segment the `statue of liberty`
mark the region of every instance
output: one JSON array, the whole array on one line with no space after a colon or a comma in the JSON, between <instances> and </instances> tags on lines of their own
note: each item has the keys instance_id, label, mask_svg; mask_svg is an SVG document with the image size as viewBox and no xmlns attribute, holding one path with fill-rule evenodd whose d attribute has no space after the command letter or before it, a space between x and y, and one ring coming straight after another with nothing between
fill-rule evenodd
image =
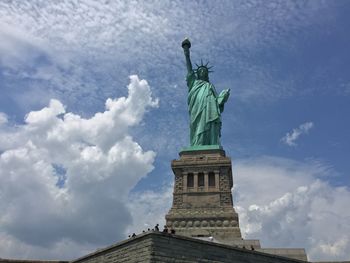
<instances>
[{"instance_id":1,"label":"statue of liberty","mask_svg":"<svg viewBox=\"0 0 350 263\"><path fill-rule=\"evenodd\" d=\"M190 49L191 45L190 40L186 39L182 42L182 46L186 59L187 73L188 101L190 120L190 143L191 147L194 146L213 145L220 146L221 128L221 114L224 109L224 105L230 94L230 90L224 90L219 94L217 93L215 88L209 81L209 77L210 67L208 67L208 62L205 66L202 62L194 71L190 58Z\"/></svg>"}]
</instances>

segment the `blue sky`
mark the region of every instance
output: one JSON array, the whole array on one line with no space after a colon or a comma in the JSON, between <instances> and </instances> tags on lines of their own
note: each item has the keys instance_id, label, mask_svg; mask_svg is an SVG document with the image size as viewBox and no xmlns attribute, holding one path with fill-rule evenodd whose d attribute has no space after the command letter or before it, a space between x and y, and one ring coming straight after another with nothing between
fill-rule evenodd
<instances>
[{"instance_id":1,"label":"blue sky","mask_svg":"<svg viewBox=\"0 0 350 263\"><path fill-rule=\"evenodd\" d=\"M0 257L72 258L122 239L131 233L164 221L164 216L170 207L173 176L169 164L189 142L185 65L181 42L186 36L192 40L192 62L209 61L215 68L209 78L218 90L231 88L231 95L223 114L222 145L233 161L235 186L233 192L236 208L240 214L242 233L248 238L259 238L265 247L305 247L311 259L350 259L349 213L345 208L350 199L349 158L350 153L349 136L350 91L348 35L350 2L339 1L151 1L70 1L59 3L55 1L0 1L0 175L1 183L0 208L4 211L0 218ZM80 224L86 216L90 223Z\"/></svg>"}]
</instances>

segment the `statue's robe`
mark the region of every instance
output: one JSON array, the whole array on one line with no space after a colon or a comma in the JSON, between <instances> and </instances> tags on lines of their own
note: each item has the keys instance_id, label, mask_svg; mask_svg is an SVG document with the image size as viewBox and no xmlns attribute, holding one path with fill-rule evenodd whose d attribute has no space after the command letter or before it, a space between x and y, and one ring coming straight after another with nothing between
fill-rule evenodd
<instances>
[{"instance_id":1,"label":"statue's robe","mask_svg":"<svg viewBox=\"0 0 350 263\"><path fill-rule=\"evenodd\" d=\"M224 97L223 93L219 95L217 93L214 86L209 82L203 80L197 79L195 72L191 71L187 76L188 94L188 101L190 120L190 140L191 146L200 145L220 145L221 127L221 112L223 111Z\"/></svg>"}]
</instances>

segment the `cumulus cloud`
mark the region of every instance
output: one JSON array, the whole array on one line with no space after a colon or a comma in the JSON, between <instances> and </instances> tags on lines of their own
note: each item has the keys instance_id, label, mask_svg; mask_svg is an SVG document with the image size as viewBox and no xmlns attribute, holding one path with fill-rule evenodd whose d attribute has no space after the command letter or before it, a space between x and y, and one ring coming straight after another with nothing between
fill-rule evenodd
<instances>
[{"instance_id":1,"label":"cumulus cloud","mask_svg":"<svg viewBox=\"0 0 350 263\"><path fill-rule=\"evenodd\" d=\"M302 124L297 128L293 129L292 131L287 133L281 140L284 143L289 146L295 146L297 145L296 142L299 138L300 136L304 134L308 134L309 130L314 126L313 122L307 122Z\"/></svg>"},{"instance_id":2,"label":"cumulus cloud","mask_svg":"<svg viewBox=\"0 0 350 263\"><path fill-rule=\"evenodd\" d=\"M79 256L85 250L109 244L124 237L124 230L132 221L130 210L126 205L129 192L139 180L152 170L155 153L151 151L144 151L141 147L129 134L130 127L138 125L149 107L157 107L158 101L153 99L149 85L145 80L141 80L136 76L131 76L128 88L128 96L115 99L108 99L105 105L107 110L98 113L88 119L67 111L59 100L51 100L48 106L40 110L28 113L25 119L25 124L9 129L0 130L1 137L7 137L6 141L0 140L2 152L0 156L0 211L0 252L2 256L13 257L60 257ZM51 253L40 253L45 249Z\"/></svg>"},{"instance_id":3,"label":"cumulus cloud","mask_svg":"<svg viewBox=\"0 0 350 263\"><path fill-rule=\"evenodd\" d=\"M310 260L349 260L350 243L348 236L350 229L348 222L350 217L350 212L345 209L350 198L350 190L345 187L334 187L324 180L327 175L332 177L332 171L329 167L314 163L300 162L282 158L272 157L262 157L253 159L237 160L234 169L234 198L237 210L239 214L242 232L246 238L255 238L260 239L263 247L305 247Z\"/></svg>"}]
</instances>

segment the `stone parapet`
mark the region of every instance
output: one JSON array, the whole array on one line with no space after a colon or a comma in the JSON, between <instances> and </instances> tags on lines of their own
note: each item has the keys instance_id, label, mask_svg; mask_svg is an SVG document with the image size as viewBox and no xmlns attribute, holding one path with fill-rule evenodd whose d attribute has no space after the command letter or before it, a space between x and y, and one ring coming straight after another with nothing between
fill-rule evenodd
<instances>
[{"instance_id":1,"label":"stone parapet","mask_svg":"<svg viewBox=\"0 0 350 263\"><path fill-rule=\"evenodd\" d=\"M304 261L259 252L255 250L238 248L236 247L182 236L167 234L159 232L149 232L126 240L109 247L102 249L76 260L70 262L75 263L79 262L86 263L97 263L106 262L110 263L121 262L166 262L183 262L192 263L203 262L230 263L234 262L239 263L245 263L249 262L260 263L300 263Z\"/></svg>"},{"instance_id":2,"label":"stone parapet","mask_svg":"<svg viewBox=\"0 0 350 263\"><path fill-rule=\"evenodd\" d=\"M305 249L301 248L259 248L261 249L257 249L257 251L275 255L277 255L285 257L292 258L300 260L307 261L307 257Z\"/></svg>"}]
</instances>

